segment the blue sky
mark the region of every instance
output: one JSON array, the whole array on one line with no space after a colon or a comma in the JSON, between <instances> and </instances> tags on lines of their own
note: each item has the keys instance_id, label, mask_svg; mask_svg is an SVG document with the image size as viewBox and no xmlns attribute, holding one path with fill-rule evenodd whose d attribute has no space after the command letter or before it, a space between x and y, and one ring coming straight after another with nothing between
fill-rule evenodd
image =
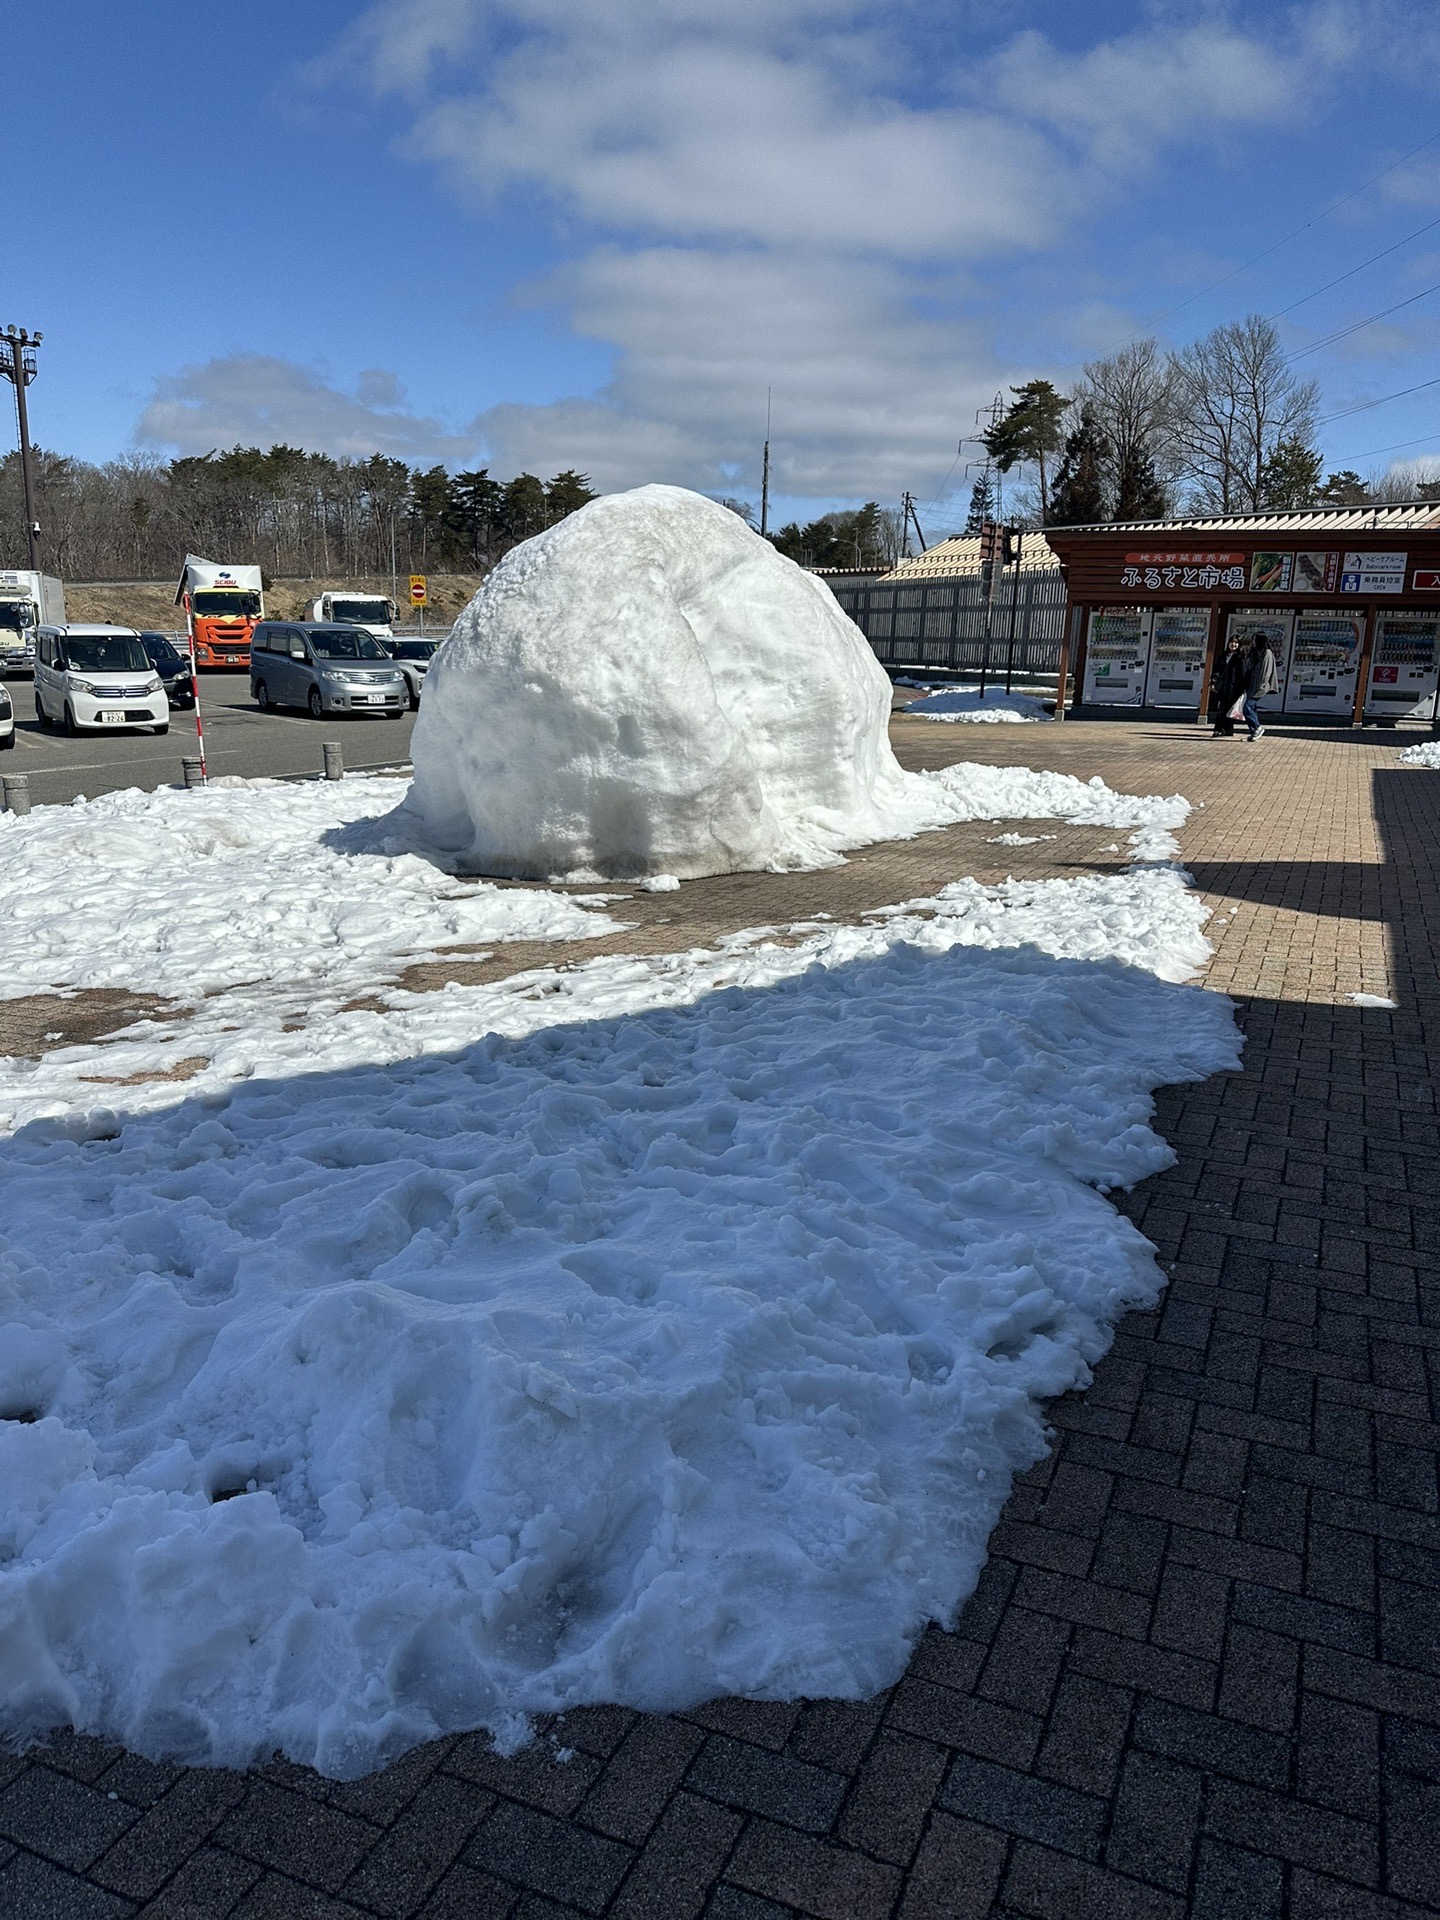
<instances>
[{"instance_id":1,"label":"blue sky","mask_svg":"<svg viewBox=\"0 0 1440 1920\"><path fill-rule=\"evenodd\" d=\"M583 467L606 489L653 479L754 494L767 384L773 388L776 489L788 509L911 491L925 504L963 484L955 447L997 388L1041 373L1064 383L1088 359L1150 329L1174 344L1250 310L1277 315L1298 369L1321 380L1326 415L1432 378L1440 320L1440 219L1439 17L1409 0L1226 7L822 0L339 0L250 0L240 13L155 0L126 11L87 0L53 0L23 27L45 111L5 119L6 178L25 181L23 232L12 213L9 319L46 332L32 426L41 444L92 458L273 441L517 471ZM1440 386L1324 425L1328 462L1371 469L1440 453ZM1315 342L1418 293L1413 304L1316 352ZM1392 245L1388 256L1312 299L1324 284Z\"/></svg>"}]
</instances>

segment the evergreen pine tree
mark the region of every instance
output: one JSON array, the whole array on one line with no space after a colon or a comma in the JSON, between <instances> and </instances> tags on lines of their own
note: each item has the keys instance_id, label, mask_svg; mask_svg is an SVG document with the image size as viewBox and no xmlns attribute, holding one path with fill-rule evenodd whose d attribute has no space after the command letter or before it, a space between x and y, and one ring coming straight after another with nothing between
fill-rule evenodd
<instances>
[{"instance_id":1,"label":"evergreen pine tree","mask_svg":"<svg viewBox=\"0 0 1440 1920\"><path fill-rule=\"evenodd\" d=\"M1107 518L1104 473L1109 448L1092 406L1084 404L1076 427L1067 438L1051 492L1046 524L1059 526L1092 524Z\"/></svg>"},{"instance_id":2,"label":"evergreen pine tree","mask_svg":"<svg viewBox=\"0 0 1440 1920\"><path fill-rule=\"evenodd\" d=\"M988 468L974 484L963 534L972 537L979 535L985 523L993 521L995 517L994 492Z\"/></svg>"}]
</instances>

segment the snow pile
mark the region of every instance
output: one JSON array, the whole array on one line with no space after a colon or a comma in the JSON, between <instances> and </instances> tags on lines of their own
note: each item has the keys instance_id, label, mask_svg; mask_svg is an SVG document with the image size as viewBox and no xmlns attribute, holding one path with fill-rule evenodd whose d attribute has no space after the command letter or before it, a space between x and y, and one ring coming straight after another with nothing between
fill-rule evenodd
<instances>
[{"instance_id":1,"label":"snow pile","mask_svg":"<svg viewBox=\"0 0 1440 1920\"><path fill-rule=\"evenodd\" d=\"M735 941L729 953L594 962L551 983L392 996L392 1015L358 1011L270 1045L330 1044L337 1069L264 1078L146 1115L81 1114L31 1127L0 1147L0 1620L0 1724L15 1738L68 1722L150 1754L237 1765L281 1749L332 1774L352 1776L447 1728L486 1726L513 1742L529 1714L604 1699L664 1710L721 1694L865 1696L895 1680L924 1621L950 1619L973 1585L1012 1473L1044 1450L1039 1400L1085 1382L1119 1311L1154 1298L1162 1281L1145 1240L1096 1190L1145 1178L1172 1158L1149 1126L1151 1088L1237 1063L1229 1002L1140 969L1182 972L1203 957L1202 906L1171 871L1149 868L1112 878L957 887L794 949ZM521 1035L464 1045L505 1009ZM413 1056L380 1066L388 1018Z\"/></svg>"},{"instance_id":2,"label":"snow pile","mask_svg":"<svg viewBox=\"0 0 1440 1920\"><path fill-rule=\"evenodd\" d=\"M390 835L385 824L409 789L398 779L348 779L338 783L237 782L202 790L123 791L21 816L0 813L0 999L68 987L127 988L190 1001L238 981L363 991L399 965L440 947L500 940L587 937L614 931L615 923L547 890L500 888L455 879Z\"/></svg>"},{"instance_id":3,"label":"snow pile","mask_svg":"<svg viewBox=\"0 0 1440 1920\"><path fill-rule=\"evenodd\" d=\"M1406 747L1400 754L1402 764L1434 769L1440 767L1440 740L1429 740Z\"/></svg>"},{"instance_id":4,"label":"snow pile","mask_svg":"<svg viewBox=\"0 0 1440 1920\"><path fill-rule=\"evenodd\" d=\"M1075 776L1020 767L993 767L963 762L921 777L940 790L933 806L951 821L1052 818L1083 826L1133 829L1130 842L1131 858L1151 862L1172 862L1180 857L1176 833L1188 817L1192 805L1182 796L1147 796L1116 793L1098 775L1085 782Z\"/></svg>"},{"instance_id":5,"label":"snow pile","mask_svg":"<svg viewBox=\"0 0 1440 1920\"><path fill-rule=\"evenodd\" d=\"M937 692L909 704L905 712L928 719L948 723L1019 723L1049 720L1050 716L1039 699L1020 693L1007 693L1001 688L988 688L983 695L973 689Z\"/></svg>"},{"instance_id":6,"label":"snow pile","mask_svg":"<svg viewBox=\"0 0 1440 1920\"><path fill-rule=\"evenodd\" d=\"M464 612L431 667L412 742L415 773L411 808L434 842L475 871L517 875L633 878L665 872L682 879L719 872L832 864L842 850L914 829L909 784L889 746L890 681L824 584L782 556L729 509L680 488L649 486L596 500L506 556Z\"/></svg>"}]
</instances>

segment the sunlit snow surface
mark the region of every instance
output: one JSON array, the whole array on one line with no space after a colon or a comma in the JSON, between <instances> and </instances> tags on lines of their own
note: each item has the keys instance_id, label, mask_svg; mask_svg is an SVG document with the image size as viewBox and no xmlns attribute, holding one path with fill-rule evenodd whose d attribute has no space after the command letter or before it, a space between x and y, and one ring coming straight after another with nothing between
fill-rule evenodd
<instances>
[{"instance_id":1,"label":"sunlit snow surface","mask_svg":"<svg viewBox=\"0 0 1440 1920\"><path fill-rule=\"evenodd\" d=\"M492 986L403 993L297 1024L279 962L259 977L231 955L228 986L182 1019L0 1068L0 1106L22 1125L0 1148L0 1726L15 1740L66 1722L153 1754L240 1765L279 1749L336 1775L356 1775L444 1729L485 1726L513 1744L533 1713L599 1700L663 1709L721 1694L863 1696L895 1679L923 1622L950 1619L973 1585L1012 1472L1042 1451L1042 1399L1084 1381L1122 1307L1154 1298L1161 1280L1147 1244L1096 1190L1141 1179L1172 1158L1149 1124L1151 1087L1237 1063L1229 1002L1179 982L1204 960L1203 908L1175 871L1152 865L1113 878L955 885L854 926L737 935L720 949L536 971ZM1071 817L1133 830L1136 854L1154 854L1184 810L1025 770L955 769L939 787L964 819ZM251 814L276 789L233 790L237 833L279 878L329 858L345 812L384 814L382 783L346 783L311 815L291 807L262 859ZM86 872L93 805L40 811L0 834L3 871L82 821L58 869L61 892ZM199 915L215 940L229 844L219 832L168 897L178 943ZM404 868L390 955L444 942L442 883ZM516 927L582 908L541 890L468 893L513 903ZM359 888L400 854L346 852L331 897ZM184 834L194 795L154 796L147 826ZM191 1082L97 1086L204 1053ZM113 910L133 914L154 967L144 865ZM125 985L122 945L101 943L96 970ZM132 795L124 818L144 836L148 809Z\"/></svg>"},{"instance_id":2,"label":"sunlit snow surface","mask_svg":"<svg viewBox=\"0 0 1440 1920\"><path fill-rule=\"evenodd\" d=\"M1402 764L1434 769L1440 768L1440 740L1428 740L1406 747L1399 755Z\"/></svg>"}]
</instances>

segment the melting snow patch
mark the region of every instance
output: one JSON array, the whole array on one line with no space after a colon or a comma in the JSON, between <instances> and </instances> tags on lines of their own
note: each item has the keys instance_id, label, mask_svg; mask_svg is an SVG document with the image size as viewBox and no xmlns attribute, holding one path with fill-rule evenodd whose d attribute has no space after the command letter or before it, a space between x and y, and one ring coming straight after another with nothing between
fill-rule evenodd
<instances>
[{"instance_id":1,"label":"melting snow patch","mask_svg":"<svg viewBox=\"0 0 1440 1920\"><path fill-rule=\"evenodd\" d=\"M911 703L904 711L926 719L949 723L1019 723L1045 721L1051 718L1038 698L1018 693L1007 693L998 689L987 689L983 695L976 691L942 691Z\"/></svg>"},{"instance_id":2,"label":"melting snow patch","mask_svg":"<svg viewBox=\"0 0 1440 1920\"><path fill-rule=\"evenodd\" d=\"M1348 996L1352 1003L1364 1008L1383 1009L1395 1009L1399 1003L1390 998L1363 991L1352 993Z\"/></svg>"},{"instance_id":3,"label":"melting snow patch","mask_svg":"<svg viewBox=\"0 0 1440 1920\"><path fill-rule=\"evenodd\" d=\"M1429 740L1406 747L1399 756L1402 764L1434 769L1440 767L1440 740Z\"/></svg>"}]
</instances>

